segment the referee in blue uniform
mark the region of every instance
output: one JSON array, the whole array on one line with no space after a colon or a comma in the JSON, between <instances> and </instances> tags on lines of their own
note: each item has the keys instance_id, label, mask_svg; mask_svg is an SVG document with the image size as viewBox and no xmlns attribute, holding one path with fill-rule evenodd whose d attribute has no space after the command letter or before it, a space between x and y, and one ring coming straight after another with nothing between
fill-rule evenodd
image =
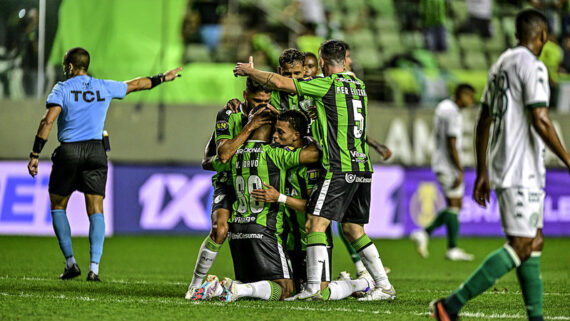
<instances>
[{"instance_id":1,"label":"referee in blue uniform","mask_svg":"<svg viewBox=\"0 0 570 321\"><path fill-rule=\"evenodd\" d=\"M58 139L61 144L53 153L51 157L53 164L49 182L49 189L53 227L61 249L66 259L66 267L59 279L71 279L82 274L73 256L70 227L66 214L66 208L71 194L76 190L84 193L87 212L90 223L89 235L91 263L87 277L87 281L99 281L99 264L102 253L105 233L105 224L103 214L103 203L107 174L107 158L103 140L103 131L107 110L112 99L116 98L121 99L131 92L150 89L164 82L171 81L177 77L181 67L169 71L152 77L142 77L123 82L97 79L87 75L90 59L89 53L85 49L77 47L67 51L63 59L64 72L66 80L55 85L48 97L46 103L47 111L41 120L35 139L28 166L29 173L34 178L38 172L38 157L46 142L53 124L57 118Z\"/></svg>"}]
</instances>

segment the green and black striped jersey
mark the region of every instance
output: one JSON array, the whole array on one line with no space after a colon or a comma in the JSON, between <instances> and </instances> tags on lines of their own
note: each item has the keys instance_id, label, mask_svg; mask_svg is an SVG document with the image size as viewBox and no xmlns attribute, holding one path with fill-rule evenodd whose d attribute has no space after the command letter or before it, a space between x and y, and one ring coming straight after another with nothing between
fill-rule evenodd
<instances>
[{"instance_id":1,"label":"green and black striped jersey","mask_svg":"<svg viewBox=\"0 0 570 321\"><path fill-rule=\"evenodd\" d=\"M292 168L287 171L286 178L285 189L280 192L292 198L309 200L310 191L311 191L321 175L321 164L316 164L309 167L302 165ZM297 211L291 208L287 207L285 209L287 222L289 226L289 233L287 237L287 249L291 251L294 250L306 250L306 233L305 229L306 217L306 211Z\"/></svg>"},{"instance_id":2,"label":"green and black striped jersey","mask_svg":"<svg viewBox=\"0 0 570 321\"><path fill-rule=\"evenodd\" d=\"M369 151L366 143L367 123L367 96L364 83L359 79L346 73L337 73L327 77L317 78L293 79L299 95L313 97L318 115L317 129L312 133L323 148L323 166L330 172L372 173L372 167L369 157Z\"/></svg>"},{"instance_id":3,"label":"green and black striped jersey","mask_svg":"<svg viewBox=\"0 0 570 321\"><path fill-rule=\"evenodd\" d=\"M296 94L291 94L286 92L280 91L273 91L271 95L270 104L278 110L281 111L296 110L300 110L306 113L309 107L314 105L313 99L311 97L303 96L300 100L300 96Z\"/></svg>"},{"instance_id":4,"label":"green and black striped jersey","mask_svg":"<svg viewBox=\"0 0 570 321\"><path fill-rule=\"evenodd\" d=\"M254 223L264 226L278 233L283 233L283 222L284 204L258 202L251 194L252 190L264 188L263 182L267 183L280 191L284 190L287 170L299 165L300 149L283 148L261 141L249 140L240 147L227 165L232 169L232 182L236 195L236 199L229 222L241 224Z\"/></svg>"},{"instance_id":5,"label":"green and black striped jersey","mask_svg":"<svg viewBox=\"0 0 570 321\"><path fill-rule=\"evenodd\" d=\"M230 110L222 109L218 113L216 119L216 126L213 134L206 148L206 155L211 156L216 155L216 145L220 139L232 139L238 135L247 121L246 116L241 112L234 113ZM215 185L218 181L223 182L228 181L230 175L228 171L218 171L212 178L212 184ZM214 165L216 169L222 167Z\"/></svg>"}]
</instances>

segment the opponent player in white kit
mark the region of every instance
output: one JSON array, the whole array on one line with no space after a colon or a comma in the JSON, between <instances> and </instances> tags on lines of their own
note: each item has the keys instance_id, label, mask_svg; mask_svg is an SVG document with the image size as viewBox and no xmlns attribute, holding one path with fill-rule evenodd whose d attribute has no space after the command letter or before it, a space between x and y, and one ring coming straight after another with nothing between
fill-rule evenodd
<instances>
[{"instance_id":1,"label":"opponent player in white kit","mask_svg":"<svg viewBox=\"0 0 570 321\"><path fill-rule=\"evenodd\" d=\"M488 82L483 98L476 136L477 176L473 196L475 201L483 207L489 199L490 188L495 189L500 209L502 225L508 241L503 247L490 254L471 276L447 298L432 302L432 316L440 320L456 320L460 309L471 299L482 293L511 270L516 268L529 320L544 320L542 308L543 286L540 276L540 257L543 243L542 230L545 175L544 158L544 142L570 169L570 156L564 149L548 116L549 89L547 68L537 58L547 40L547 20L540 12L532 10L523 10L516 17L516 34L520 45L504 52L490 70Z\"/></svg>"},{"instance_id":2,"label":"opponent player in white kit","mask_svg":"<svg viewBox=\"0 0 570 321\"><path fill-rule=\"evenodd\" d=\"M461 163L463 126L462 117L460 110L474 105L475 90L471 85L463 83L456 86L454 97L445 99L439 103L435 110L434 125L436 140L436 147L432 159L432 169L435 173L445 196L447 207L438 212L433 221L425 228L416 230L409 236L415 241L417 252L425 259L428 255L428 243L429 237L434 230L443 225L447 226L448 249L446 253L446 258L453 261L464 260L469 261L473 260L473 255L467 253L457 247L457 240L459 232L459 223L458 216L461 209L464 194L463 167Z\"/></svg>"}]
</instances>

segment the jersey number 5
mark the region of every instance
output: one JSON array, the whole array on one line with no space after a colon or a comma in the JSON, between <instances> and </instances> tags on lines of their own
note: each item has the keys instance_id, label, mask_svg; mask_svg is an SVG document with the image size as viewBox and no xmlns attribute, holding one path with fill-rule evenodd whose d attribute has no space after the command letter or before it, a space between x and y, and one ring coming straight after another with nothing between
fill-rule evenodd
<instances>
[{"instance_id":1,"label":"jersey number 5","mask_svg":"<svg viewBox=\"0 0 570 321\"><path fill-rule=\"evenodd\" d=\"M246 213L249 202L249 208L252 214L257 214L264 210L263 209L265 204L262 202L256 201L254 197L251 195L252 191L258 189L262 189L263 185L261 180L259 176L255 175L248 176L247 185L247 189L249 196L249 201L248 203L245 196L246 188L246 182L242 176L237 176L235 181L238 203L237 212L241 214Z\"/></svg>"},{"instance_id":2,"label":"jersey number 5","mask_svg":"<svg viewBox=\"0 0 570 321\"><path fill-rule=\"evenodd\" d=\"M353 132L355 138L360 139L364 131L364 117L362 114L362 107L363 109L362 102L359 100L352 100L352 103L354 115L354 121L355 123Z\"/></svg>"}]
</instances>

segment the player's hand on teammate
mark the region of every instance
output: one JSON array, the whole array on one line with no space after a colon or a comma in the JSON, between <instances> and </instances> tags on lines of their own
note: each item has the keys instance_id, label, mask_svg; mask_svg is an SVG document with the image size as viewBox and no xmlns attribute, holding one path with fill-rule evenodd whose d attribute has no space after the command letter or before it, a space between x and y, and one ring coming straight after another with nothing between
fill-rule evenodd
<instances>
[{"instance_id":1,"label":"player's hand on teammate","mask_svg":"<svg viewBox=\"0 0 570 321\"><path fill-rule=\"evenodd\" d=\"M256 201L263 202L272 203L277 202L280 194L274 187L264 182L263 181L264 186L268 188L266 189L259 189L253 190L251 194L256 200Z\"/></svg>"},{"instance_id":2,"label":"player's hand on teammate","mask_svg":"<svg viewBox=\"0 0 570 321\"><path fill-rule=\"evenodd\" d=\"M177 67L177 68L170 70L164 73L164 81L171 81L178 77L181 77L181 75L177 74L184 68L180 67Z\"/></svg>"},{"instance_id":3,"label":"player's hand on teammate","mask_svg":"<svg viewBox=\"0 0 570 321\"><path fill-rule=\"evenodd\" d=\"M235 113L239 112L239 108L241 103L240 99L234 98L230 100L229 100L225 106L224 105L224 109L229 110L230 110L234 113Z\"/></svg>"},{"instance_id":4,"label":"player's hand on teammate","mask_svg":"<svg viewBox=\"0 0 570 321\"><path fill-rule=\"evenodd\" d=\"M271 124L273 121L274 117L271 117L271 113L272 113L271 109L266 106L265 106L256 111L254 114L249 116L248 125L253 127L252 128L252 129L256 129L262 126L267 124Z\"/></svg>"},{"instance_id":5,"label":"player's hand on teammate","mask_svg":"<svg viewBox=\"0 0 570 321\"><path fill-rule=\"evenodd\" d=\"M248 75L250 70L254 69L253 57L251 55L249 58L249 62L247 63L237 63L233 71L235 77L240 76L246 76Z\"/></svg>"},{"instance_id":6,"label":"player's hand on teammate","mask_svg":"<svg viewBox=\"0 0 570 321\"><path fill-rule=\"evenodd\" d=\"M486 175L482 176L478 176L476 180L474 189L473 194L473 198L475 202L484 208L486 208L486 203L490 201L490 185L488 179Z\"/></svg>"},{"instance_id":7,"label":"player's hand on teammate","mask_svg":"<svg viewBox=\"0 0 570 321\"><path fill-rule=\"evenodd\" d=\"M29 174L33 177L35 177L38 173L39 160L36 158L30 158L30 160L28 164L28 168Z\"/></svg>"},{"instance_id":8,"label":"player's hand on teammate","mask_svg":"<svg viewBox=\"0 0 570 321\"><path fill-rule=\"evenodd\" d=\"M315 105L310 105L312 106L308 106L306 110L308 114L311 119L316 120L318 116L317 109Z\"/></svg>"}]
</instances>

